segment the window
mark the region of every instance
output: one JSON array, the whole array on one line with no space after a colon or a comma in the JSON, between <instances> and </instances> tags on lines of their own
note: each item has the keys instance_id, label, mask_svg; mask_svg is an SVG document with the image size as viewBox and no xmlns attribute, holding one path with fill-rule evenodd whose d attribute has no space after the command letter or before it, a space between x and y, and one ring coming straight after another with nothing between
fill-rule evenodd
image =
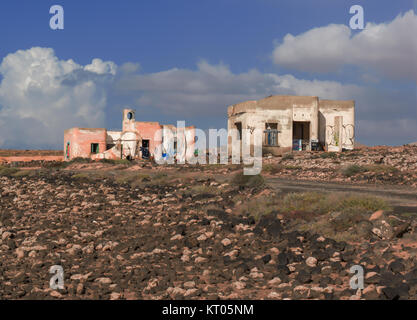
<instances>
[{"instance_id":1,"label":"window","mask_svg":"<svg viewBox=\"0 0 417 320\"><path fill-rule=\"evenodd\" d=\"M99 153L99 144L97 143L91 143L91 152L92 154L96 154Z\"/></svg>"},{"instance_id":2,"label":"window","mask_svg":"<svg viewBox=\"0 0 417 320\"><path fill-rule=\"evenodd\" d=\"M65 154L66 155L66 159L69 159L70 157L70 142L67 142Z\"/></svg>"},{"instance_id":3,"label":"window","mask_svg":"<svg viewBox=\"0 0 417 320\"><path fill-rule=\"evenodd\" d=\"M127 118L128 120L132 120L133 116L133 113L132 112L128 112L127 114Z\"/></svg>"},{"instance_id":4,"label":"window","mask_svg":"<svg viewBox=\"0 0 417 320\"><path fill-rule=\"evenodd\" d=\"M236 121L235 126L238 131L238 135L239 135L238 137L240 141L242 138L242 124L241 122L237 122Z\"/></svg>"},{"instance_id":5,"label":"window","mask_svg":"<svg viewBox=\"0 0 417 320\"><path fill-rule=\"evenodd\" d=\"M264 141L264 145L269 146L278 146L278 132L279 134L278 127L278 123L265 123L265 128L264 132L265 136Z\"/></svg>"}]
</instances>

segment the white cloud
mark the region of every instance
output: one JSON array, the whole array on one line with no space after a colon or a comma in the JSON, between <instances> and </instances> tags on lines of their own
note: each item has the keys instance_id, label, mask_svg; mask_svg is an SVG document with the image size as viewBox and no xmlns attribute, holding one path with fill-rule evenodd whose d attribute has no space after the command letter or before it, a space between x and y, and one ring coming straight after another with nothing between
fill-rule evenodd
<instances>
[{"instance_id":1,"label":"white cloud","mask_svg":"<svg viewBox=\"0 0 417 320\"><path fill-rule=\"evenodd\" d=\"M124 73L133 73L139 71L140 67L140 65L139 63L127 62L121 65L119 70Z\"/></svg>"},{"instance_id":2,"label":"white cloud","mask_svg":"<svg viewBox=\"0 0 417 320\"><path fill-rule=\"evenodd\" d=\"M365 29L354 35L348 26L332 24L324 27L315 28L296 36L287 34L281 43L277 44L273 52L273 60L278 65L302 71L319 72L330 72L339 70L343 65L354 65L366 68L371 67L385 76L408 79L417 80L417 39L414 35L417 31L417 15L411 10L399 16L389 23L367 23Z\"/></svg>"},{"instance_id":3,"label":"white cloud","mask_svg":"<svg viewBox=\"0 0 417 320\"><path fill-rule=\"evenodd\" d=\"M0 72L2 79L0 86L0 134L2 138L0 146L7 147L21 146L34 148L51 147L61 146L64 129L74 126L103 126L105 117L106 93L100 79L104 77L115 73L115 65L111 62L104 62L99 59L93 60L92 64L84 67L71 60L59 60L52 49L35 47L28 50L20 50L5 57L0 65Z\"/></svg>"},{"instance_id":4,"label":"white cloud","mask_svg":"<svg viewBox=\"0 0 417 320\"><path fill-rule=\"evenodd\" d=\"M115 75L117 70L117 67L115 63L110 61L103 61L100 59L97 58L93 59L91 64L85 66L84 69L85 70L95 73L100 74L110 74Z\"/></svg>"},{"instance_id":5,"label":"white cloud","mask_svg":"<svg viewBox=\"0 0 417 320\"><path fill-rule=\"evenodd\" d=\"M137 74L120 78L117 84L117 90L125 95L132 95L137 105L155 108L166 114L177 114L182 113L188 116L210 115L225 116L228 105L252 99L259 99L272 94L290 94L319 96L323 98L339 98L352 99L361 89L354 85L344 85L335 81L301 80L289 75L279 75L271 73L261 73L255 69L244 73L234 74L227 65L212 65L202 60L198 65L196 70L180 69L174 68L166 71L148 74Z\"/></svg>"},{"instance_id":6,"label":"white cloud","mask_svg":"<svg viewBox=\"0 0 417 320\"><path fill-rule=\"evenodd\" d=\"M377 119L381 119L385 134L393 136L399 135L398 140L408 139L415 128L415 122L411 120L405 124L400 121L407 118L415 119L415 95L403 98L400 92L390 92L382 88L371 89L351 84L345 84L335 81L309 80L299 79L291 75L281 75L274 73L262 73L255 69L240 73L233 73L227 65L221 64L214 65L202 60L194 70L174 68L154 73L142 74L139 69L139 64L127 63L119 67L113 63L95 59L88 66L82 66L71 60L59 60L52 49L44 48L32 48L28 50L20 50L5 57L0 66L0 147L53 148L61 148L64 129L72 127L120 127L119 110L124 104L138 109L138 118L145 111L155 121L161 121L162 116L170 115L172 124L177 120L189 119L203 124L208 119L226 119L226 109L228 105L248 100L259 99L269 95L278 94L310 95L330 99L353 99L357 101L357 119L364 136L380 140L381 134ZM397 129L396 124L401 124L401 130ZM107 115L110 123L105 121Z\"/></svg>"}]
</instances>

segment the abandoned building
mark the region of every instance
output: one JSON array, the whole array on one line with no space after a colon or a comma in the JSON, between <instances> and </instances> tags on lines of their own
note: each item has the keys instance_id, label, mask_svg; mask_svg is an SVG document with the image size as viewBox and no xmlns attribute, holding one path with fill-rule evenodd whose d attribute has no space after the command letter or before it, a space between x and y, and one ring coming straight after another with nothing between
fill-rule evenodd
<instances>
[{"instance_id":1,"label":"abandoned building","mask_svg":"<svg viewBox=\"0 0 417 320\"><path fill-rule=\"evenodd\" d=\"M256 101L248 101L236 104L228 107L228 155L232 155L232 147L241 148L242 138L242 129L261 129L263 133L262 149L264 155L268 153L275 155L290 151L314 150L337 151L354 148L354 130L355 126L354 119L355 102L351 100L346 101L334 100L321 100L314 96L290 96L278 95L269 97Z\"/></svg>"},{"instance_id":2,"label":"abandoned building","mask_svg":"<svg viewBox=\"0 0 417 320\"><path fill-rule=\"evenodd\" d=\"M162 148L160 154L164 155L173 156L177 154L177 148L182 151L185 160L194 155L195 134L195 130L194 126L188 127L177 128L172 125L162 125L157 122L143 122L135 120L135 111L131 109L124 109L123 114L122 131L111 131L104 128L73 128L65 130L64 135L64 157L67 161L78 157L95 159L133 159L154 157L158 148ZM179 144L182 144L181 149Z\"/></svg>"}]
</instances>

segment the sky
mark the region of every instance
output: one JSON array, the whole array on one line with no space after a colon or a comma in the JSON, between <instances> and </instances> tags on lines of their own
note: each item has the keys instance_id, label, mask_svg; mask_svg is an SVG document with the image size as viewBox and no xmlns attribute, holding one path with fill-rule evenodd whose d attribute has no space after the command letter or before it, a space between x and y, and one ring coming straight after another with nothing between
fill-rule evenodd
<instances>
[{"instance_id":1,"label":"sky","mask_svg":"<svg viewBox=\"0 0 417 320\"><path fill-rule=\"evenodd\" d=\"M60 149L63 145L63 130L73 127L105 127L109 129L121 129L122 109L127 107L136 109L136 120L176 124L180 120L202 129L227 127L227 106L247 100L259 99L274 94L310 95L325 99L356 100L356 140L366 145L399 145L417 141L417 0L384 1L376 0L337 1L331 0L122 0L116 1L70 0L2 0L0 6L0 148L31 149ZM352 5L361 5L364 10L365 29L352 31L349 22L352 16L349 11ZM64 30L54 30L50 28L51 5L61 5L64 10Z\"/></svg>"}]
</instances>

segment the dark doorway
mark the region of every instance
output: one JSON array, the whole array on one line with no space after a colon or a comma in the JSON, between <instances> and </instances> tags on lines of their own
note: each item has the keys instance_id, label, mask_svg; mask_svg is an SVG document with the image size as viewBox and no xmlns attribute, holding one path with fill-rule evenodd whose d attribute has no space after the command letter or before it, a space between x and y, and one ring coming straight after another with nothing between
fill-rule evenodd
<instances>
[{"instance_id":1,"label":"dark doorway","mask_svg":"<svg viewBox=\"0 0 417 320\"><path fill-rule=\"evenodd\" d=\"M149 159L150 155L149 150L149 140L142 140L142 145L141 149L142 153L142 158L145 159Z\"/></svg>"},{"instance_id":2,"label":"dark doorway","mask_svg":"<svg viewBox=\"0 0 417 320\"><path fill-rule=\"evenodd\" d=\"M294 121L293 124L293 150L306 150L306 149L310 142L310 122L300 122Z\"/></svg>"},{"instance_id":3,"label":"dark doorway","mask_svg":"<svg viewBox=\"0 0 417 320\"><path fill-rule=\"evenodd\" d=\"M240 122L236 122L235 124L236 128L238 131L239 137L238 135L239 140L242 140L242 123Z\"/></svg>"},{"instance_id":4,"label":"dark doorway","mask_svg":"<svg viewBox=\"0 0 417 320\"><path fill-rule=\"evenodd\" d=\"M142 140L142 147L145 148L149 148L149 140Z\"/></svg>"}]
</instances>

